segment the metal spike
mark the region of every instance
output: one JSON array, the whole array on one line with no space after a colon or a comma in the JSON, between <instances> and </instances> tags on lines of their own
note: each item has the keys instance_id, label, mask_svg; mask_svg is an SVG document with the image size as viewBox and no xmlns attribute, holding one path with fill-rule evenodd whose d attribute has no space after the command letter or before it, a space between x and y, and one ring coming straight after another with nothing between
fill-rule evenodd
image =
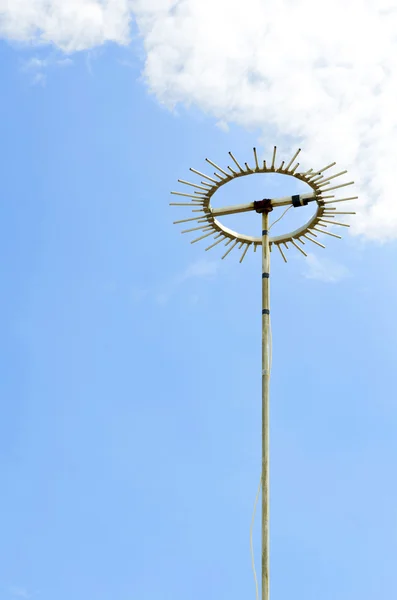
<instances>
[{"instance_id":1,"label":"metal spike","mask_svg":"<svg viewBox=\"0 0 397 600\"><path fill-rule=\"evenodd\" d=\"M301 148L299 148L294 155L290 161L287 165L285 169L287 172L291 166L301 151Z\"/></svg>"},{"instance_id":2,"label":"metal spike","mask_svg":"<svg viewBox=\"0 0 397 600\"><path fill-rule=\"evenodd\" d=\"M238 239L236 239L234 243L221 258L222 258L222 260L230 253L237 244L238 243Z\"/></svg>"},{"instance_id":3,"label":"metal spike","mask_svg":"<svg viewBox=\"0 0 397 600\"><path fill-rule=\"evenodd\" d=\"M194 198L196 201L197 199L197 195L185 194L186 193L176 192L172 191L171 193L172 195L176 195L185 197ZM204 199L204 195L202 195L203 197L203 201Z\"/></svg>"},{"instance_id":4,"label":"metal spike","mask_svg":"<svg viewBox=\"0 0 397 600\"><path fill-rule=\"evenodd\" d=\"M250 244L247 243L246 247L239 261L241 265L241 263L242 263L249 248Z\"/></svg>"},{"instance_id":5,"label":"metal spike","mask_svg":"<svg viewBox=\"0 0 397 600\"><path fill-rule=\"evenodd\" d=\"M317 245L323 248L325 248L325 246L319 242L313 239L306 234L303 234L303 238L304 237L312 242Z\"/></svg>"},{"instance_id":6,"label":"metal spike","mask_svg":"<svg viewBox=\"0 0 397 600\"><path fill-rule=\"evenodd\" d=\"M349 226L351 225L338 222L334 222L323 219L320 219L321 222L328 223L335 225L336 225L347 227L351 227Z\"/></svg>"},{"instance_id":7,"label":"metal spike","mask_svg":"<svg viewBox=\"0 0 397 600\"><path fill-rule=\"evenodd\" d=\"M349 171L345 170L334 175L329 177L321 182L319 185L322 186L326 183L331 180L347 173Z\"/></svg>"},{"instance_id":8,"label":"metal spike","mask_svg":"<svg viewBox=\"0 0 397 600\"><path fill-rule=\"evenodd\" d=\"M217 239L217 241L206 248L205 247L205 251L207 251L211 249L220 243L225 239L223 234L221 234L217 236L213 239ZM221 239L218 239L219 238Z\"/></svg>"},{"instance_id":9,"label":"metal spike","mask_svg":"<svg viewBox=\"0 0 397 600\"><path fill-rule=\"evenodd\" d=\"M357 213L355 212L344 212L336 211L331 214L344 215L354 215ZM324 213L324 215L330 216L329 215L325 210Z\"/></svg>"},{"instance_id":10,"label":"metal spike","mask_svg":"<svg viewBox=\"0 0 397 600\"><path fill-rule=\"evenodd\" d=\"M337 199L330 201L325 202L323 203L327 205L330 204L340 202L350 201L353 200L358 199L358 196L354 196L356 197L350 197L341 199Z\"/></svg>"},{"instance_id":11,"label":"metal spike","mask_svg":"<svg viewBox=\"0 0 397 600\"><path fill-rule=\"evenodd\" d=\"M352 181L350 182L338 185L333 187L327 188L324 190L326 192L348 186L354 184L354 181Z\"/></svg>"},{"instance_id":12,"label":"metal spike","mask_svg":"<svg viewBox=\"0 0 397 600\"><path fill-rule=\"evenodd\" d=\"M210 225L203 227L201 224L201 226L193 228L186 230L181 231L182 234L189 233L193 231L202 230L200 231L205 231L209 229L213 229L215 231L212 225Z\"/></svg>"},{"instance_id":13,"label":"metal spike","mask_svg":"<svg viewBox=\"0 0 397 600\"><path fill-rule=\"evenodd\" d=\"M307 255L305 251L301 248L299 246L295 241L296 240L292 239L290 240L293 245L306 257L307 257Z\"/></svg>"},{"instance_id":14,"label":"metal spike","mask_svg":"<svg viewBox=\"0 0 397 600\"><path fill-rule=\"evenodd\" d=\"M274 170L274 166L276 155L277 148L278 147L274 146L272 159L271 170Z\"/></svg>"},{"instance_id":15,"label":"metal spike","mask_svg":"<svg viewBox=\"0 0 397 600\"><path fill-rule=\"evenodd\" d=\"M287 263L287 260L282 249L281 250L280 244L276 244L277 247L280 252L283 259L284 259L285 263Z\"/></svg>"},{"instance_id":16,"label":"metal spike","mask_svg":"<svg viewBox=\"0 0 397 600\"><path fill-rule=\"evenodd\" d=\"M216 164L209 159L207 157L205 160L210 164L216 168L216 169L220 171L229 178L230 176L229 174Z\"/></svg>"},{"instance_id":17,"label":"metal spike","mask_svg":"<svg viewBox=\"0 0 397 600\"><path fill-rule=\"evenodd\" d=\"M254 157L255 160L256 170L259 170L259 167L257 153L255 146L253 149Z\"/></svg>"},{"instance_id":18,"label":"metal spike","mask_svg":"<svg viewBox=\"0 0 397 600\"><path fill-rule=\"evenodd\" d=\"M323 229L319 229L315 227L314 226L315 231L317 231L328 235L339 239L342 239L342 237L340 236L327 231L321 230Z\"/></svg>"},{"instance_id":19,"label":"metal spike","mask_svg":"<svg viewBox=\"0 0 397 600\"><path fill-rule=\"evenodd\" d=\"M242 168L232 153L232 152L229 151L229 154L234 162L241 172L244 172Z\"/></svg>"},{"instance_id":20,"label":"metal spike","mask_svg":"<svg viewBox=\"0 0 397 600\"><path fill-rule=\"evenodd\" d=\"M178 183L179 182L186 185L197 188L198 189L205 190L207 193L207 189L199 185L183 180L178 179Z\"/></svg>"},{"instance_id":21,"label":"metal spike","mask_svg":"<svg viewBox=\"0 0 397 600\"><path fill-rule=\"evenodd\" d=\"M191 171L215 183L219 183L216 180L201 172L192 168L190 168Z\"/></svg>"},{"instance_id":22,"label":"metal spike","mask_svg":"<svg viewBox=\"0 0 397 600\"><path fill-rule=\"evenodd\" d=\"M200 222L200 219L203 217L198 216L196 217L192 217L187 219L179 220L172 223L174 224L178 224L187 222L194 221Z\"/></svg>"},{"instance_id":23,"label":"metal spike","mask_svg":"<svg viewBox=\"0 0 397 600\"><path fill-rule=\"evenodd\" d=\"M196 204L190 203L169 203L169 206L187 206L189 207L196 206ZM198 211L196 212L200 212L202 211ZM192 211L195 212L197 211Z\"/></svg>"},{"instance_id":24,"label":"metal spike","mask_svg":"<svg viewBox=\"0 0 397 600\"><path fill-rule=\"evenodd\" d=\"M208 233L192 241L191 240L191 244L195 243L205 238L210 236L211 234L212 236L214 232L213 228L211 228L212 230Z\"/></svg>"}]
</instances>

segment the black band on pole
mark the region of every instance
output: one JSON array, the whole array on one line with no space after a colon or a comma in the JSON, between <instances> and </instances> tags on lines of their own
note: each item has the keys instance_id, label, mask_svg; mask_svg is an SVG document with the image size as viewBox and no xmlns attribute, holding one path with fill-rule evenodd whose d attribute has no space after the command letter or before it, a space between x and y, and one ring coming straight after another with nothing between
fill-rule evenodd
<instances>
[{"instance_id":1,"label":"black band on pole","mask_svg":"<svg viewBox=\"0 0 397 600\"><path fill-rule=\"evenodd\" d=\"M262 278L269 278L270 276L270 274L265 272L262 274Z\"/></svg>"},{"instance_id":2,"label":"black band on pole","mask_svg":"<svg viewBox=\"0 0 397 600\"><path fill-rule=\"evenodd\" d=\"M268 235L268 230L262 230L262 236L264 236Z\"/></svg>"},{"instance_id":3,"label":"black band on pole","mask_svg":"<svg viewBox=\"0 0 397 600\"><path fill-rule=\"evenodd\" d=\"M303 198L302 199L300 195L293 195L292 198L292 203L294 207L298 207L307 205L308 204L308 200Z\"/></svg>"},{"instance_id":4,"label":"black band on pole","mask_svg":"<svg viewBox=\"0 0 397 600\"><path fill-rule=\"evenodd\" d=\"M263 309L262 311L262 315L270 315L270 310L268 309Z\"/></svg>"}]
</instances>

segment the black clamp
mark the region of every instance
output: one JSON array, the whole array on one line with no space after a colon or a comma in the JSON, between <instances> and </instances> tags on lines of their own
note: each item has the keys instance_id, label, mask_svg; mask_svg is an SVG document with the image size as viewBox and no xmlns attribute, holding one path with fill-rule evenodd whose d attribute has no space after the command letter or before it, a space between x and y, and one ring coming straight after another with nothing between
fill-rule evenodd
<instances>
[{"instance_id":1,"label":"black clamp","mask_svg":"<svg viewBox=\"0 0 397 600\"><path fill-rule=\"evenodd\" d=\"M299 195L293 195L292 198L292 203L294 207L306 206L308 204L308 200L304 198L303 198Z\"/></svg>"},{"instance_id":2,"label":"black clamp","mask_svg":"<svg viewBox=\"0 0 397 600\"><path fill-rule=\"evenodd\" d=\"M272 211L273 209L271 202L271 199L262 199L264 200L254 201L254 208L257 213L268 213Z\"/></svg>"}]
</instances>

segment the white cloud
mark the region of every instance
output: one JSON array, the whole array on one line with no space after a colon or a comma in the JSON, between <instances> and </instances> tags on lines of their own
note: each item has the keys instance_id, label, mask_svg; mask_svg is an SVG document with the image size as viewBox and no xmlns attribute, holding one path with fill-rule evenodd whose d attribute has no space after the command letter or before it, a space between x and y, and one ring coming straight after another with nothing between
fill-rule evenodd
<instances>
[{"instance_id":1,"label":"white cloud","mask_svg":"<svg viewBox=\"0 0 397 600\"><path fill-rule=\"evenodd\" d=\"M204 259L201 259L190 264L183 272L176 275L172 280L168 282L156 296L156 302L161 305L165 305L180 286L188 280L197 279L212 279L218 272L220 265L219 261L212 261ZM191 304L197 304L198 300L197 294L193 294L189 296Z\"/></svg>"},{"instance_id":2,"label":"white cloud","mask_svg":"<svg viewBox=\"0 0 397 600\"><path fill-rule=\"evenodd\" d=\"M357 217L352 224L353 233L362 234L370 239L391 239L397 237L397 203L395 199L397 184L396 156L397 120L397 0L337 0L319 5L318 0L246 0L243 4L236 0L48 0L0 0L0 35L10 39L54 44L66 52L97 47L108 41L126 45L129 40L131 19L134 14L146 54L144 71L149 89L163 103L171 107L179 104L194 105L214 117L221 128L232 122L253 130L259 129L268 155L274 142L287 152L298 145L303 148L304 167L320 167L335 159L342 168L348 168L356 181L361 200Z\"/></svg>"},{"instance_id":3,"label":"white cloud","mask_svg":"<svg viewBox=\"0 0 397 600\"><path fill-rule=\"evenodd\" d=\"M29 599L32 597L31 595L26 588L15 586L11 586L8 591L9 591L10 595L14 596L15 597L25 599Z\"/></svg>"},{"instance_id":4,"label":"white cloud","mask_svg":"<svg viewBox=\"0 0 397 600\"><path fill-rule=\"evenodd\" d=\"M204 259L199 260L190 264L184 272L176 278L176 281L181 282L180 283L188 279L195 278L210 278L214 277L217 273L219 269L219 261L212 261Z\"/></svg>"},{"instance_id":5,"label":"white cloud","mask_svg":"<svg viewBox=\"0 0 397 600\"><path fill-rule=\"evenodd\" d=\"M149 88L162 103L173 106L179 103L194 104L221 122L234 122L248 128L260 128L268 154L274 140L287 150L296 145L302 146L308 166L320 167L334 160L354 176L361 199L361 207L352 230L373 239L397 237L397 203L394 196L397 185L396 153L397 115L397 5L396 0L337 0L319 5L318 0L276 0L272 2L219 0L209 3L198 0L134 0L133 5L147 55L145 73Z\"/></svg>"},{"instance_id":6,"label":"white cloud","mask_svg":"<svg viewBox=\"0 0 397 600\"><path fill-rule=\"evenodd\" d=\"M328 283L336 283L349 276L349 271L345 266L335 262L325 257L320 259L317 256L309 254L305 262L307 268L303 275L309 279L313 279Z\"/></svg>"},{"instance_id":7,"label":"white cloud","mask_svg":"<svg viewBox=\"0 0 397 600\"><path fill-rule=\"evenodd\" d=\"M127 44L129 40L131 14L130 9L130 0L0 0L0 37L22 42L35 42L43 44L53 44L64 51L69 52L84 50L110 42L115 42L119 44Z\"/></svg>"},{"instance_id":8,"label":"white cloud","mask_svg":"<svg viewBox=\"0 0 397 600\"><path fill-rule=\"evenodd\" d=\"M73 61L69 57L49 56L45 58L39 58L36 56L32 56L22 64L22 70L30 74L32 83L35 85L40 85L45 86L47 77L46 76L46 71L52 67L67 67L72 65Z\"/></svg>"}]
</instances>

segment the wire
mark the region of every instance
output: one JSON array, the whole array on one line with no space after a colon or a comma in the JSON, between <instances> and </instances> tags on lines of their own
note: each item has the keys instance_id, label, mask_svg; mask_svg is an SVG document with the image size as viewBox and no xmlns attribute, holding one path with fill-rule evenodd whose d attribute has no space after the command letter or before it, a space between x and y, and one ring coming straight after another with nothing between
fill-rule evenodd
<instances>
[{"instance_id":1,"label":"wire","mask_svg":"<svg viewBox=\"0 0 397 600\"><path fill-rule=\"evenodd\" d=\"M290 205L283 213L279 218L270 225L269 230L278 222L283 218L288 211L289 210L294 206L292 205Z\"/></svg>"}]
</instances>

